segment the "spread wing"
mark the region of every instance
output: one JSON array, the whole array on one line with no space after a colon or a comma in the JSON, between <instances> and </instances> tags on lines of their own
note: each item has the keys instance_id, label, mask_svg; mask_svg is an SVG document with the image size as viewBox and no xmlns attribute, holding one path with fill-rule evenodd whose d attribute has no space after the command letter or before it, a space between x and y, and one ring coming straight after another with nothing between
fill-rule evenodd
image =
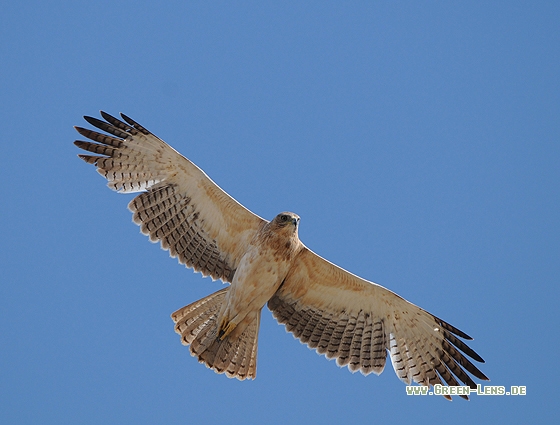
<instances>
[{"instance_id":1,"label":"spread wing","mask_svg":"<svg viewBox=\"0 0 560 425\"><path fill-rule=\"evenodd\" d=\"M83 141L74 142L80 148L97 155L78 155L85 161L96 166L99 173L107 178L109 188L123 193L144 192L129 202L129 208L133 213L133 219L150 238L152 242L160 241L163 249L169 250L172 257L177 257L181 263L215 279L230 282L239 261L254 234L264 220L245 208L213 182L203 171L164 142L127 116L121 114L124 122L106 113L100 112L105 121L90 117L84 117L87 122L108 134L104 134L76 126L78 133L95 142Z\"/></svg>"},{"instance_id":2,"label":"spread wing","mask_svg":"<svg viewBox=\"0 0 560 425\"><path fill-rule=\"evenodd\" d=\"M388 352L397 376L408 385L412 382L427 386L438 384L455 386L459 385L458 380L476 390L476 385L467 372L482 380L488 379L466 356L483 363L482 358L458 338L473 339L461 331L383 287L360 278L329 262L308 249L304 248L282 285L268 304L277 320L298 339L329 359L336 358L338 366L347 366L353 372L359 370L364 374L374 373L379 374L384 370Z\"/></svg>"}]
</instances>

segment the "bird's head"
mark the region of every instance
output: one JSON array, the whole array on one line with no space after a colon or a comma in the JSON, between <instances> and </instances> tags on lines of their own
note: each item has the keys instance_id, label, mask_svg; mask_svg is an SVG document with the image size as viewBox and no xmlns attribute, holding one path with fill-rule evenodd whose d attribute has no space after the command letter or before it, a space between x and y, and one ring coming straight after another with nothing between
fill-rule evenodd
<instances>
[{"instance_id":1,"label":"bird's head","mask_svg":"<svg viewBox=\"0 0 560 425\"><path fill-rule=\"evenodd\" d=\"M297 214L290 212L282 212L273 219L271 224L276 228L280 230L281 229L288 232L293 233L297 233L297 229L299 224L300 218Z\"/></svg>"}]
</instances>

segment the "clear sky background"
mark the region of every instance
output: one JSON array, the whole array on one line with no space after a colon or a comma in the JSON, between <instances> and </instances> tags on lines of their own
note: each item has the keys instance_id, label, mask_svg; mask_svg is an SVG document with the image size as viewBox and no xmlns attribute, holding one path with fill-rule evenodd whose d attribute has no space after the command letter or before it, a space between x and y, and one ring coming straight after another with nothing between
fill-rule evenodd
<instances>
[{"instance_id":1,"label":"clear sky background","mask_svg":"<svg viewBox=\"0 0 560 425\"><path fill-rule=\"evenodd\" d=\"M0 17L1 236L0 241L0 422L7 424L196 423L428 423L443 420L455 423L546 423L557 406L560 251L559 247L560 107L560 2L448 2L260 2L24 1L4 3ZM473 397L448 402L439 397L409 397L389 364L381 376L352 374L299 343L263 310L256 381L239 382L211 372L192 358L173 330L170 313L222 287L184 268L139 232L125 206L133 196L112 193L92 167L78 160L73 125L85 125L81 115L98 115L99 109L131 116L204 169L214 181L251 210L268 219L287 209L301 215L300 237L311 249L350 271L385 286L473 336L472 347L487 361L481 368L494 385L526 385L527 397Z\"/></svg>"}]
</instances>

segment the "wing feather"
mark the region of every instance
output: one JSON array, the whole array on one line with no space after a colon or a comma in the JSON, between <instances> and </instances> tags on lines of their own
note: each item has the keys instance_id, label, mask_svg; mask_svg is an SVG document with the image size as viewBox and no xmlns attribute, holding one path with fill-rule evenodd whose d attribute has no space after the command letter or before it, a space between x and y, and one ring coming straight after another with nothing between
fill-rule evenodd
<instances>
[{"instance_id":1,"label":"wing feather","mask_svg":"<svg viewBox=\"0 0 560 425\"><path fill-rule=\"evenodd\" d=\"M207 276L229 283L242 256L255 233L265 221L244 207L220 188L199 168L145 128L125 115L121 114L123 121L101 111L102 120L91 117L84 117L87 122L107 134L80 127L75 128L81 135L93 141L75 141L76 146L95 155L78 155L85 161L96 166L99 173L106 178L111 189L124 193L142 192L128 204L133 214L133 219L152 242L160 242L163 249L169 250L172 257L177 257L179 262Z\"/></svg>"},{"instance_id":2,"label":"wing feather","mask_svg":"<svg viewBox=\"0 0 560 425\"><path fill-rule=\"evenodd\" d=\"M360 370L364 374L381 373L385 366L388 353L396 374L403 382L431 386L436 384L459 385L459 381L472 388L477 388L469 373L482 380L488 379L466 356L480 362L485 361L459 338L471 339L468 335L383 287L360 278L329 262L305 247L298 256L286 279L268 304L278 321L287 325L287 330L304 343L330 358L336 358L338 366L346 366L352 371Z\"/></svg>"},{"instance_id":3,"label":"wing feather","mask_svg":"<svg viewBox=\"0 0 560 425\"><path fill-rule=\"evenodd\" d=\"M342 336L339 348L338 354L336 357L337 363L340 367L347 366L350 361L351 346L356 325L356 316L349 315L344 332Z\"/></svg>"}]
</instances>

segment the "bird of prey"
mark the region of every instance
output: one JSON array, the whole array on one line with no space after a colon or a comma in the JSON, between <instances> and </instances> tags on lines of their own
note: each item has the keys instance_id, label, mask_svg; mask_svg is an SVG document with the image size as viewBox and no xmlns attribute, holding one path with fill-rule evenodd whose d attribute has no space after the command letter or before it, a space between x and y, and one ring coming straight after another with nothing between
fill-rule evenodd
<instances>
[{"instance_id":1,"label":"bird of prey","mask_svg":"<svg viewBox=\"0 0 560 425\"><path fill-rule=\"evenodd\" d=\"M267 305L277 320L300 341L353 372L381 374L389 354L395 373L406 384L413 382L425 386L441 385L458 386L460 381L471 388L477 388L469 373L481 380L488 379L467 357L483 363L485 361L461 340L471 338L462 331L379 285L356 276L321 257L305 246L298 238L299 215L283 211L269 222L251 212L224 191L193 163L135 121L123 114L121 120L101 111L102 120L86 116L84 120L104 133L76 126L81 135L93 141L75 141L76 145L89 153L78 155L84 161L97 167L97 171L107 179L109 188L122 193L142 192L127 205L142 232L186 266L214 279L221 279L228 286L173 313L172 318L182 342L199 361L215 371L241 380L256 377L257 343L262 308Z\"/></svg>"}]
</instances>

